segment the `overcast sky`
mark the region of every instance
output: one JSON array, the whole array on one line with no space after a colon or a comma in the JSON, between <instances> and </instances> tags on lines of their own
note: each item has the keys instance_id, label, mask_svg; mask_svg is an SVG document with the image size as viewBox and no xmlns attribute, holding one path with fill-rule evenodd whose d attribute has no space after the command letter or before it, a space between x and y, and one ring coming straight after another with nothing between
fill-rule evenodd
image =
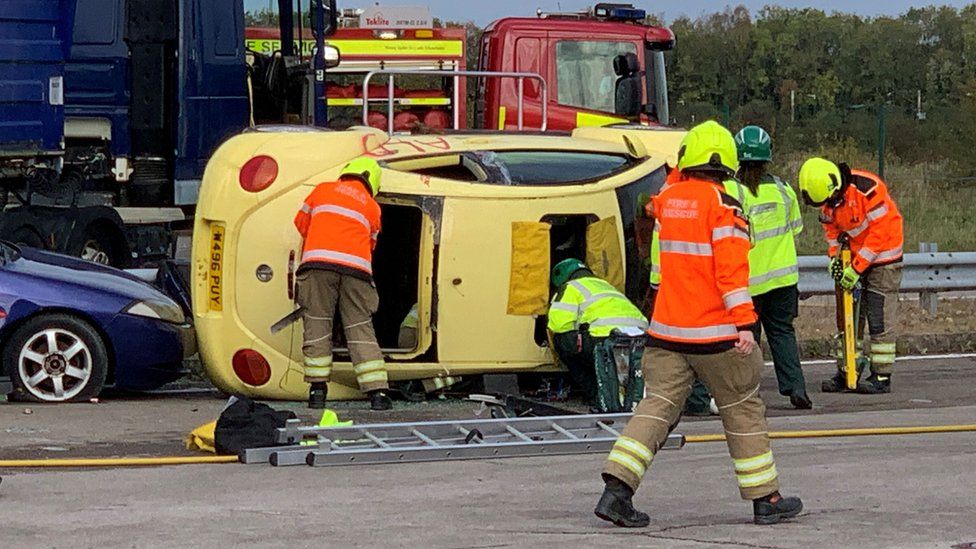
<instances>
[{"instance_id":1,"label":"overcast sky","mask_svg":"<svg viewBox=\"0 0 976 549\"><path fill-rule=\"evenodd\" d=\"M678 2L628 0L654 14L663 14L668 22L681 15L695 16L721 10L730 5L744 4L751 10L755 11L768 4L774 4L786 7L813 7L829 11L855 12L864 15L901 14L910 8L934 4L960 7L974 2L970 0L961 0L938 2L919 0L805 0L781 0L774 2L767 0L744 0L737 2L698 0L682 0ZM583 0L489 0L397 0L389 2L381 2L382 5L424 5L429 7L433 16L446 20L468 21L473 19L481 26L495 19L506 16L533 16L537 7L550 11L575 11L598 1L588 3ZM355 8L375 4L375 0L338 0L339 8ZM266 8L272 3L277 6L276 0L244 0L248 9Z\"/></svg>"}]
</instances>

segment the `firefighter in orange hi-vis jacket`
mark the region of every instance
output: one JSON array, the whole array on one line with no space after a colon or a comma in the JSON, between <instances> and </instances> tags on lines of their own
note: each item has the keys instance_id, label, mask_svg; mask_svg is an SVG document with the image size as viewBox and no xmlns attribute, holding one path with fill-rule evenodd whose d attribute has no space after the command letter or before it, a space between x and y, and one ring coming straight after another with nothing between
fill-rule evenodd
<instances>
[{"instance_id":1,"label":"firefighter in orange hi-vis jacket","mask_svg":"<svg viewBox=\"0 0 976 549\"><path fill-rule=\"evenodd\" d=\"M801 167L799 178L801 192L806 203L820 208L820 217L828 244L829 271L843 289L850 291L860 282L863 286L860 324L867 323L870 337L870 375L858 383L857 391L866 394L889 393L891 377L896 355L896 327L899 290L902 278L903 236L903 219L884 182L879 176L866 171L852 170L845 164L838 165L824 158L811 158ZM847 389L842 360L838 362L838 373L822 383L822 392L838 392ZM850 247L852 258L850 266L842 266L840 249L844 242ZM842 335L836 341L843 342Z\"/></svg>"},{"instance_id":2,"label":"firefighter in orange hi-vis jacket","mask_svg":"<svg viewBox=\"0 0 976 549\"><path fill-rule=\"evenodd\" d=\"M753 501L754 522L767 525L798 515L802 509L800 498L780 496L777 470L770 447L763 402L759 395L760 373L764 362L751 330L757 318L749 291L749 227L738 201L724 192L723 182L734 176L738 166L737 149L731 132L711 120L690 130L679 147L677 171L651 203L660 249L661 281L649 326L649 343L641 361L647 388L644 397L609 454L603 472L605 490L596 507L596 516L624 527L648 526L650 516L633 508L632 497L682 409L696 376L704 382L718 405L741 497Z\"/></svg>"},{"instance_id":3,"label":"firefighter in orange hi-vis jacket","mask_svg":"<svg viewBox=\"0 0 976 549\"><path fill-rule=\"evenodd\" d=\"M310 383L309 408L325 408L327 387L332 371L332 351L333 321L337 309L341 316L346 342L360 389L370 396L372 410L386 410L393 407L387 394L388 380L384 358L376 339L371 316L377 311L379 299L372 277L372 255L380 230L381 210L374 198L380 187L380 169L375 159L359 158L348 163L342 171L338 181L319 184L306 199L295 218L295 226L304 239L302 258L297 274L297 302L304 310L303 348L305 380Z\"/></svg>"}]
</instances>

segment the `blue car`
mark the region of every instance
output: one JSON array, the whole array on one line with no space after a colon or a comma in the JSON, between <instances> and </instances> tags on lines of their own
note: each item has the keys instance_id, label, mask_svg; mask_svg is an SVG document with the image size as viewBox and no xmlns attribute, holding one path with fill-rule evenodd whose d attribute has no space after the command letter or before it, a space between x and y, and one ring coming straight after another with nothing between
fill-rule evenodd
<instances>
[{"instance_id":1,"label":"blue car","mask_svg":"<svg viewBox=\"0 0 976 549\"><path fill-rule=\"evenodd\" d=\"M183 356L195 352L195 339L185 311L171 299L151 285L123 271L79 259L0 242L0 349L2 353L0 376L9 376L14 398L39 402L59 402L82 401L98 395L105 386L136 390L150 390L177 379L183 374Z\"/></svg>"}]
</instances>

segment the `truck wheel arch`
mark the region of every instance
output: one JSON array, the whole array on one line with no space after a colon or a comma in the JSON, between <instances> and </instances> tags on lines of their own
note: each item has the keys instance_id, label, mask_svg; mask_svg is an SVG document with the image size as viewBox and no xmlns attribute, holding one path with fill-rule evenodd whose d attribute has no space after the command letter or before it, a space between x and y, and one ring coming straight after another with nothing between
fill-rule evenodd
<instances>
[{"instance_id":1,"label":"truck wheel arch","mask_svg":"<svg viewBox=\"0 0 976 549\"><path fill-rule=\"evenodd\" d=\"M127 266L131 255L128 247L128 243L120 221L116 222L109 217L97 217L83 222L79 221L71 232L65 250L68 255L80 257L120 268ZM105 255L105 262L85 255L98 252Z\"/></svg>"}]
</instances>

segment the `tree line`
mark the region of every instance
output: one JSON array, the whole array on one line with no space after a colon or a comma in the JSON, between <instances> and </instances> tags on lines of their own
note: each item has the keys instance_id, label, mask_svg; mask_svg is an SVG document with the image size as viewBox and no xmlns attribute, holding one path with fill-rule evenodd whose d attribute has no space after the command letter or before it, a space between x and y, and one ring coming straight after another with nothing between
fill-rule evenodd
<instances>
[{"instance_id":1,"label":"tree line","mask_svg":"<svg viewBox=\"0 0 976 549\"><path fill-rule=\"evenodd\" d=\"M679 17L668 24L660 17L649 17L647 23L670 26L677 38L675 49L666 55L672 116L678 125L686 126L711 117L734 128L750 123L761 124L772 133L780 150L811 152L828 150L859 151L862 155L877 154L882 143L887 162L938 164L953 176L976 177L976 43L976 2L961 8L934 6L912 9L896 17L865 17L842 12L826 13L820 9L767 6L754 13L741 5L695 18ZM435 26L460 27L467 29L468 67L476 67L481 30L472 22L446 22L435 18ZM275 13L261 11L247 16L249 26L277 25Z\"/></svg>"},{"instance_id":2,"label":"tree line","mask_svg":"<svg viewBox=\"0 0 976 549\"><path fill-rule=\"evenodd\" d=\"M788 9L769 5L753 14L742 5L696 18L679 17L669 25L677 37L676 48L667 55L671 105L678 123L685 126L700 118L716 118L733 126L754 122L768 127L782 148L811 151L841 142L867 152L878 150L881 117L884 123L886 156L909 163L943 162L957 175L976 176L976 43L976 3L962 8L935 6L913 9L897 17L869 17L811 9Z\"/></svg>"}]
</instances>

